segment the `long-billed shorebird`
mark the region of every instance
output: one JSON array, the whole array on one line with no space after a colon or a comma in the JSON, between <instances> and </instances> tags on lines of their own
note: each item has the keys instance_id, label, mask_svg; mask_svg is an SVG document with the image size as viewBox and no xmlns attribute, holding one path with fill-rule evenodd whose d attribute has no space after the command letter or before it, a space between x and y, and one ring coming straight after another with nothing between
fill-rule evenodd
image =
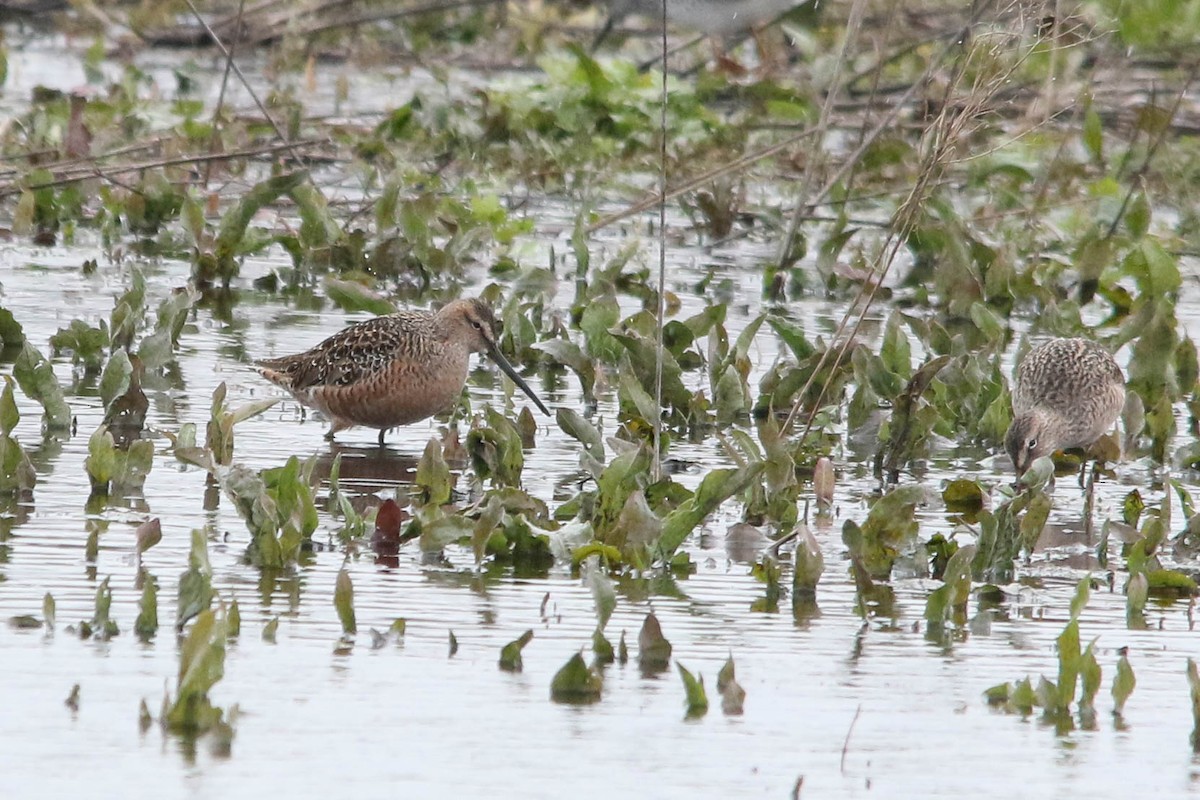
<instances>
[{"instance_id":1,"label":"long-billed shorebird","mask_svg":"<svg viewBox=\"0 0 1200 800\"><path fill-rule=\"evenodd\" d=\"M497 345L498 324L490 307L480 299L462 299L451 302L437 311L402 311L353 324L305 352L255 362L259 372L271 382L289 391L302 404L319 410L332 421L325 438L332 439L337 432L358 425L379 429L380 446L388 429L416 422L449 408L459 399L468 375L469 358L472 353L487 353L544 414L550 415L546 407L508 361Z\"/></svg>"},{"instance_id":2,"label":"long-billed shorebird","mask_svg":"<svg viewBox=\"0 0 1200 800\"><path fill-rule=\"evenodd\" d=\"M1020 478L1034 460L1061 449L1090 446L1112 427L1123 409L1126 395L1124 376L1118 364L1106 350L1094 342L1080 338L1050 340L1033 348L1019 364L1012 400L1014 418L1005 438L1005 448Z\"/></svg>"},{"instance_id":3,"label":"long-billed shorebird","mask_svg":"<svg viewBox=\"0 0 1200 800\"><path fill-rule=\"evenodd\" d=\"M750 31L773 20L791 8L801 5L808 0L666 0L666 17L672 25L696 31L717 38ZM663 12L662 0L610 0L608 18L594 40L593 48L605 39L616 23L631 15L642 15L654 20L661 20Z\"/></svg>"}]
</instances>

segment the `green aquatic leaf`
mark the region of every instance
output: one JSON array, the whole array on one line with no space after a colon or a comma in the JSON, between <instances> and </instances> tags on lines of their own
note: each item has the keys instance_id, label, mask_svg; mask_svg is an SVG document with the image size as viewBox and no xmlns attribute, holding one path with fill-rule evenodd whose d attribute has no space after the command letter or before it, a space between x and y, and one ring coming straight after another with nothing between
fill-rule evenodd
<instances>
[{"instance_id":1,"label":"green aquatic leaf","mask_svg":"<svg viewBox=\"0 0 1200 800\"><path fill-rule=\"evenodd\" d=\"M1119 652L1116 673L1111 690L1114 703L1114 714L1121 715L1126 702L1133 692L1136 686L1136 678L1127 657L1127 651L1123 647Z\"/></svg>"},{"instance_id":2,"label":"green aquatic leaf","mask_svg":"<svg viewBox=\"0 0 1200 800\"><path fill-rule=\"evenodd\" d=\"M24 344L25 338L22 327L9 310L0 305L0 348L14 348Z\"/></svg>"},{"instance_id":3,"label":"green aquatic leaf","mask_svg":"<svg viewBox=\"0 0 1200 800\"><path fill-rule=\"evenodd\" d=\"M503 503L499 496L493 493L488 496L486 505L474 524L471 535L472 548L475 558L476 565L481 564L486 554L487 543L499 526L504 513Z\"/></svg>"},{"instance_id":4,"label":"green aquatic leaf","mask_svg":"<svg viewBox=\"0 0 1200 800\"><path fill-rule=\"evenodd\" d=\"M606 458L604 445L599 430L573 409L560 405L555 411L557 424L564 432L582 444L587 454L602 465Z\"/></svg>"},{"instance_id":5,"label":"green aquatic leaf","mask_svg":"<svg viewBox=\"0 0 1200 800\"><path fill-rule=\"evenodd\" d=\"M1143 511L1145 510L1145 504L1141 496L1139 491L1135 488L1126 495L1122 504L1122 519L1124 523L1132 527L1136 527Z\"/></svg>"},{"instance_id":6,"label":"green aquatic leaf","mask_svg":"<svg viewBox=\"0 0 1200 800\"><path fill-rule=\"evenodd\" d=\"M226 617L227 638L231 639L235 639L240 636L241 620L240 607L236 597L231 602Z\"/></svg>"},{"instance_id":7,"label":"green aquatic leaf","mask_svg":"<svg viewBox=\"0 0 1200 800\"><path fill-rule=\"evenodd\" d=\"M1079 701L1080 710L1094 710L1095 698L1100 688L1102 677L1102 670L1095 656L1095 639L1086 648L1081 658L1080 667L1081 691Z\"/></svg>"},{"instance_id":8,"label":"green aquatic leaf","mask_svg":"<svg viewBox=\"0 0 1200 800\"><path fill-rule=\"evenodd\" d=\"M959 513L976 513L984 507L984 491L978 481L961 478L950 481L942 491L942 498L946 505L948 511Z\"/></svg>"},{"instance_id":9,"label":"green aquatic leaf","mask_svg":"<svg viewBox=\"0 0 1200 800\"><path fill-rule=\"evenodd\" d=\"M344 567L338 573L335 584L334 603L344 634L354 634L357 630L353 597L353 585L349 574Z\"/></svg>"},{"instance_id":10,"label":"green aquatic leaf","mask_svg":"<svg viewBox=\"0 0 1200 800\"><path fill-rule=\"evenodd\" d=\"M195 735L209 730L220 721L223 712L211 704L208 693L223 676L226 636L224 620L210 610L204 610L196 619L180 650L180 660L176 696L165 716L167 728L180 734Z\"/></svg>"},{"instance_id":11,"label":"green aquatic leaf","mask_svg":"<svg viewBox=\"0 0 1200 800\"><path fill-rule=\"evenodd\" d=\"M660 418L661 414L652 394L645 389L630 369L621 369L618 379L618 399L623 418L638 420L648 427L652 426L655 420Z\"/></svg>"},{"instance_id":12,"label":"green aquatic leaf","mask_svg":"<svg viewBox=\"0 0 1200 800\"><path fill-rule=\"evenodd\" d=\"M675 552L698 525L723 502L729 498L740 493L761 475L765 466L763 461L735 469L714 469L705 476L692 496L667 515L663 522L662 534L658 542L657 551L667 557Z\"/></svg>"},{"instance_id":13,"label":"green aquatic leaf","mask_svg":"<svg viewBox=\"0 0 1200 800\"><path fill-rule=\"evenodd\" d=\"M924 489L918 485L897 487L874 502L861 528L852 520L847 520L843 527L843 541L849 547L852 559L856 560L871 578L878 580L887 579L890 575L893 563L900 553L900 548L915 536L918 526L914 516L916 505L924 500Z\"/></svg>"},{"instance_id":14,"label":"green aquatic leaf","mask_svg":"<svg viewBox=\"0 0 1200 800\"><path fill-rule=\"evenodd\" d=\"M1032 553L1044 530L1052 505L1049 495L1041 489L1032 490L1029 501L1019 523L1020 538L1023 549L1028 553Z\"/></svg>"},{"instance_id":15,"label":"green aquatic leaf","mask_svg":"<svg viewBox=\"0 0 1200 800\"><path fill-rule=\"evenodd\" d=\"M71 424L71 412L49 361L34 347L27 341L13 365L13 374L23 392L42 406L44 411L43 424L47 430L60 431L69 429Z\"/></svg>"},{"instance_id":16,"label":"green aquatic leaf","mask_svg":"<svg viewBox=\"0 0 1200 800\"><path fill-rule=\"evenodd\" d=\"M1091 580L1089 576L1082 579L1077 583L1076 590L1070 602L1070 616L1071 620L1077 620L1090 598Z\"/></svg>"},{"instance_id":17,"label":"green aquatic leaf","mask_svg":"<svg viewBox=\"0 0 1200 800\"><path fill-rule=\"evenodd\" d=\"M181 576L178 591L176 614L176 629L181 631L188 621L210 608L214 595L211 583L211 569L207 554L207 539L202 529L193 529L191 536L191 549L189 555L189 568Z\"/></svg>"},{"instance_id":18,"label":"green aquatic leaf","mask_svg":"<svg viewBox=\"0 0 1200 800\"><path fill-rule=\"evenodd\" d=\"M93 493L106 494L109 490L110 484L117 470L115 444L112 436L108 431L106 426L102 425L90 436L88 444L88 455L85 459L84 466L90 480Z\"/></svg>"},{"instance_id":19,"label":"green aquatic leaf","mask_svg":"<svg viewBox=\"0 0 1200 800\"><path fill-rule=\"evenodd\" d=\"M277 633L280 620L278 614L264 625L262 633L262 641L269 643L275 643L277 638Z\"/></svg>"},{"instance_id":20,"label":"green aquatic leaf","mask_svg":"<svg viewBox=\"0 0 1200 800\"><path fill-rule=\"evenodd\" d=\"M431 438L427 443L422 456L418 464L414 479L414 485L418 490L418 503L439 506L450 502L453 483L451 474L444 458L441 443L435 438Z\"/></svg>"},{"instance_id":21,"label":"green aquatic leaf","mask_svg":"<svg viewBox=\"0 0 1200 800\"><path fill-rule=\"evenodd\" d=\"M465 446L476 474L481 480L490 480L493 485L518 487L524 464L523 445L520 434L513 422L489 406L485 412L484 424L474 426L468 433Z\"/></svg>"},{"instance_id":22,"label":"green aquatic leaf","mask_svg":"<svg viewBox=\"0 0 1200 800\"><path fill-rule=\"evenodd\" d=\"M1180 597L1188 597L1195 596L1198 591L1197 582L1188 575L1177 570L1167 569L1152 569L1145 573L1148 583L1147 588L1149 593L1159 596Z\"/></svg>"},{"instance_id":23,"label":"green aquatic leaf","mask_svg":"<svg viewBox=\"0 0 1200 800\"><path fill-rule=\"evenodd\" d=\"M598 665L606 665L615 662L615 652L611 643L605 636L602 629L598 627L593 633L592 640L592 645L594 656L594 663Z\"/></svg>"},{"instance_id":24,"label":"green aquatic leaf","mask_svg":"<svg viewBox=\"0 0 1200 800\"><path fill-rule=\"evenodd\" d=\"M9 495L34 489L37 478L36 472L28 456L18 442L10 434L19 421L19 414L15 401L11 378L3 376L4 387L0 395L0 495Z\"/></svg>"},{"instance_id":25,"label":"green aquatic leaf","mask_svg":"<svg viewBox=\"0 0 1200 800\"><path fill-rule=\"evenodd\" d=\"M323 284L326 296L339 308L349 313L365 311L378 315L392 314L396 309L394 305L384 296L358 282L350 280L340 280L326 276Z\"/></svg>"},{"instance_id":26,"label":"green aquatic leaf","mask_svg":"<svg viewBox=\"0 0 1200 800\"><path fill-rule=\"evenodd\" d=\"M550 697L554 702L570 704L590 704L600 700L602 688L602 679L598 672L587 665L580 652L576 652L563 667L558 670L551 681Z\"/></svg>"},{"instance_id":27,"label":"green aquatic leaf","mask_svg":"<svg viewBox=\"0 0 1200 800\"><path fill-rule=\"evenodd\" d=\"M792 586L794 596L815 596L817 585L822 575L824 567L823 553L818 542L807 524L799 523L794 531L795 537L794 564Z\"/></svg>"},{"instance_id":28,"label":"green aquatic leaf","mask_svg":"<svg viewBox=\"0 0 1200 800\"><path fill-rule=\"evenodd\" d=\"M116 621L112 619L110 615L112 602L112 591L110 587L110 578L106 577L97 588L95 596L95 608L93 617L90 623L90 627L96 639L107 640L119 634L119 630Z\"/></svg>"},{"instance_id":29,"label":"green aquatic leaf","mask_svg":"<svg viewBox=\"0 0 1200 800\"><path fill-rule=\"evenodd\" d=\"M591 357L585 354L580 346L568 340L556 338L536 342L531 345L532 349L546 353L553 361L566 366L576 374L580 382L584 403L595 403L594 391L596 379L596 364Z\"/></svg>"},{"instance_id":30,"label":"green aquatic leaf","mask_svg":"<svg viewBox=\"0 0 1200 800\"><path fill-rule=\"evenodd\" d=\"M1141 622L1149 592L1149 581L1145 573L1140 571L1130 575L1125 591L1126 595L1126 609L1127 621L1132 624Z\"/></svg>"},{"instance_id":31,"label":"green aquatic leaf","mask_svg":"<svg viewBox=\"0 0 1200 800\"><path fill-rule=\"evenodd\" d=\"M583 332L587 353L590 357L599 361L613 366L617 365L624 349L620 341L616 339L610 331L620 320L620 308L615 296L608 294L593 299L583 308L578 325Z\"/></svg>"},{"instance_id":32,"label":"green aquatic leaf","mask_svg":"<svg viewBox=\"0 0 1200 800\"><path fill-rule=\"evenodd\" d=\"M0 397L0 436L9 437L19 422L20 416L15 400L12 378L4 375L3 380L4 385Z\"/></svg>"},{"instance_id":33,"label":"green aquatic leaf","mask_svg":"<svg viewBox=\"0 0 1200 800\"><path fill-rule=\"evenodd\" d=\"M136 357L140 360L144 370L151 374L156 373L169 363L173 356L173 344L170 331L166 330L157 330L142 338L137 349Z\"/></svg>"},{"instance_id":34,"label":"green aquatic leaf","mask_svg":"<svg viewBox=\"0 0 1200 800\"><path fill-rule=\"evenodd\" d=\"M148 641L156 635L158 627L157 580L154 576L146 573L143 580L142 593L139 603L139 612L134 625L134 631L142 641Z\"/></svg>"},{"instance_id":35,"label":"green aquatic leaf","mask_svg":"<svg viewBox=\"0 0 1200 800\"><path fill-rule=\"evenodd\" d=\"M604 469L597 482L597 496L591 520L597 539L603 542L607 542L629 497L639 486L640 481L645 480L650 463L650 451L644 445L616 456Z\"/></svg>"},{"instance_id":36,"label":"green aquatic leaf","mask_svg":"<svg viewBox=\"0 0 1200 800\"><path fill-rule=\"evenodd\" d=\"M532 639L534 635L532 630L526 630L519 638L508 643L502 648L499 660L499 665L502 670L513 672L520 672L523 668L522 650Z\"/></svg>"},{"instance_id":37,"label":"green aquatic leaf","mask_svg":"<svg viewBox=\"0 0 1200 800\"><path fill-rule=\"evenodd\" d=\"M598 630L603 630L615 608L617 600L616 591L612 580L600 565L599 558L589 557L583 563L583 581L590 591L595 605L598 622Z\"/></svg>"},{"instance_id":38,"label":"green aquatic leaf","mask_svg":"<svg viewBox=\"0 0 1200 800\"><path fill-rule=\"evenodd\" d=\"M1052 708L1065 712L1074 700L1076 695L1078 678L1082 664L1078 618L1073 617L1056 640L1056 648L1058 655L1059 669L1055 702Z\"/></svg>"},{"instance_id":39,"label":"green aquatic leaf","mask_svg":"<svg viewBox=\"0 0 1200 800\"><path fill-rule=\"evenodd\" d=\"M1200 672L1195 661L1190 656L1187 660L1187 676L1193 721L1193 730L1191 734L1191 743L1194 751L1200 753Z\"/></svg>"},{"instance_id":40,"label":"green aquatic leaf","mask_svg":"<svg viewBox=\"0 0 1200 800\"><path fill-rule=\"evenodd\" d=\"M683 666L680 661L675 662L685 688L687 717L692 718L703 716L708 711L708 701L702 675L695 676Z\"/></svg>"},{"instance_id":41,"label":"green aquatic leaf","mask_svg":"<svg viewBox=\"0 0 1200 800\"><path fill-rule=\"evenodd\" d=\"M53 631L55 627L56 615L56 602L53 596L50 592L46 592L43 598L42 609L43 620L47 631Z\"/></svg>"},{"instance_id":42,"label":"green aquatic leaf","mask_svg":"<svg viewBox=\"0 0 1200 800\"><path fill-rule=\"evenodd\" d=\"M109 324L109 341L110 349L114 353L119 349L127 349L131 347L136 334L142 323L145 311L145 280L140 270L134 268L129 288L115 301Z\"/></svg>"},{"instance_id":43,"label":"green aquatic leaf","mask_svg":"<svg viewBox=\"0 0 1200 800\"><path fill-rule=\"evenodd\" d=\"M242 252L247 236L247 230L253 218L261 208L277 200L281 195L291 192L308 179L308 171L300 170L295 172L271 177L255 185L224 213L213 242L212 255L213 274L208 274L204 268L208 262L199 261L193 266L194 276L197 280L208 281L219 277L226 287L238 271L237 256Z\"/></svg>"}]
</instances>

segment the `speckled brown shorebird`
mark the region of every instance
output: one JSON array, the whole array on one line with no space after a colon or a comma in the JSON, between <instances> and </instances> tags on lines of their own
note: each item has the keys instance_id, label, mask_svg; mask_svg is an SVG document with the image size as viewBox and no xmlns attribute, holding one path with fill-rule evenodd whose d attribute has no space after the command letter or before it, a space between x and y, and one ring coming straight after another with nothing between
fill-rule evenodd
<instances>
[{"instance_id":1,"label":"speckled brown shorebird","mask_svg":"<svg viewBox=\"0 0 1200 800\"><path fill-rule=\"evenodd\" d=\"M1080 338L1050 340L1033 348L1019 364L1012 400L1014 419L1005 437L1005 447L1020 478L1034 460L1061 449L1090 446L1112 427L1122 410L1126 395L1124 376L1119 366L1110 354L1095 342Z\"/></svg>"},{"instance_id":2,"label":"speckled brown shorebird","mask_svg":"<svg viewBox=\"0 0 1200 800\"><path fill-rule=\"evenodd\" d=\"M497 343L498 324L489 306L479 298L453 301L437 311L402 311L353 324L303 353L255 362L259 372L267 379L292 393L299 403L319 410L332 421L325 438L332 439L337 432L358 425L379 429L380 446L388 429L422 420L450 407L459 399L468 375L469 358L472 353L487 353L545 415L550 412L499 350Z\"/></svg>"}]
</instances>

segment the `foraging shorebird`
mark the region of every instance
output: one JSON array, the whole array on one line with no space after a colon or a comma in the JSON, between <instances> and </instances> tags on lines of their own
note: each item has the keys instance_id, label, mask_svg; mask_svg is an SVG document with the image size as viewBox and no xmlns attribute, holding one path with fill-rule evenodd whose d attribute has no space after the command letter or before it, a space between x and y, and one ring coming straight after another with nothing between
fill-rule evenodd
<instances>
[{"instance_id":1,"label":"foraging shorebird","mask_svg":"<svg viewBox=\"0 0 1200 800\"><path fill-rule=\"evenodd\" d=\"M1095 342L1080 338L1049 340L1029 352L1019 365L1012 400L1014 419L1005 437L1005 447L1019 478L1035 459L1065 448L1090 446L1112 427L1122 410L1126 395L1124 376L1119 366L1110 354Z\"/></svg>"},{"instance_id":2,"label":"foraging shorebird","mask_svg":"<svg viewBox=\"0 0 1200 800\"><path fill-rule=\"evenodd\" d=\"M671 24L718 38L748 31L770 22L791 8L802 4L808 0L666 0L666 16ZM662 0L610 0L608 19L594 40L593 48L601 43L617 23L630 15L642 15L654 20L662 20Z\"/></svg>"},{"instance_id":3,"label":"foraging shorebird","mask_svg":"<svg viewBox=\"0 0 1200 800\"><path fill-rule=\"evenodd\" d=\"M256 362L257 370L269 381L289 391L302 404L319 410L332 421L325 438L332 439L337 432L358 425L379 429L380 446L388 429L422 420L450 407L459 399L468 375L469 358L472 353L487 353L546 416L550 413L501 352L497 344L498 324L489 306L480 299L455 300L438 311L402 311L353 324L305 352Z\"/></svg>"}]
</instances>

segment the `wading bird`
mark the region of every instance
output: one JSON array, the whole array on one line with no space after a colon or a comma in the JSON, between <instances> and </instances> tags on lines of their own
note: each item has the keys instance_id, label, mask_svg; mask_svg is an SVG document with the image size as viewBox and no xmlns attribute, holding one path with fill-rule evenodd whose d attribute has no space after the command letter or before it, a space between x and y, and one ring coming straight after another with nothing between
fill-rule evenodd
<instances>
[{"instance_id":1,"label":"wading bird","mask_svg":"<svg viewBox=\"0 0 1200 800\"><path fill-rule=\"evenodd\" d=\"M380 446L388 429L422 420L452 406L460 396L467 379L470 354L487 353L546 416L550 412L502 354L497 343L498 325L490 307L480 299L459 299L436 311L402 311L353 324L305 352L256 362L257 370L269 381L289 391L302 405L317 409L332 421L325 438L332 439L337 432L357 425L379 429Z\"/></svg>"},{"instance_id":2,"label":"wading bird","mask_svg":"<svg viewBox=\"0 0 1200 800\"><path fill-rule=\"evenodd\" d=\"M1123 409L1126 393L1123 373L1113 357L1099 345L1085 338L1052 339L1037 346L1027 354L1018 367L1012 401L1014 418L1005 438L1005 448L1020 478L1035 459L1062 449L1090 446L1112 427Z\"/></svg>"}]
</instances>

